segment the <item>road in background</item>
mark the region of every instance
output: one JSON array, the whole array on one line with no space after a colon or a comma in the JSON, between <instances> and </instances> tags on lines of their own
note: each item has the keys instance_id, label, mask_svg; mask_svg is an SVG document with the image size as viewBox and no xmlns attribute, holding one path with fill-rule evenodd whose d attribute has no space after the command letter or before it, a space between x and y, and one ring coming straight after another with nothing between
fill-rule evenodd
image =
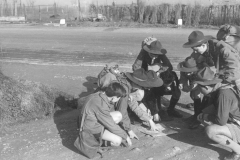
<instances>
[{"instance_id":1,"label":"road in background","mask_svg":"<svg viewBox=\"0 0 240 160\"><path fill-rule=\"evenodd\" d=\"M49 27L10 25L5 25L5 27L0 25L0 30L2 51L0 54L0 60L2 63L2 69L5 75L18 79L25 79L39 82L56 87L74 95L78 95L84 92L89 93L89 84L83 85L90 82L87 78L93 79L97 75L104 65L113 62L115 62L119 64L122 71L131 71L131 66L140 51L141 45L141 41L145 38L149 36L157 37L168 51L167 55L174 67L187 56L191 54L191 49L185 49L181 47L187 40L188 35L195 29L167 28L71 28ZM216 30L202 30L204 33L215 36Z\"/></svg>"},{"instance_id":2,"label":"road in background","mask_svg":"<svg viewBox=\"0 0 240 160\"><path fill-rule=\"evenodd\" d=\"M0 33L1 37L0 38L2 47L2 51L0 57L2 61L8 61L28 63L37 63L78 65L88 62L95 64L105 64L114 61L120 64L125 64L129 65L133 63L141 48L141 43L144 38L151 36L158 38L164 47L168 51L167 55L175 67L175 65L180 61L191 53L191 49L185 49L181 47L187 40L189 35L194 29L170 28L95 28L72 28L68 27L62 28L58 27L16 26L9 26L7 27L1 26ZM202 30L205 34L215 36L217 31L215 30Z\"/></svg>"}]
</instances>

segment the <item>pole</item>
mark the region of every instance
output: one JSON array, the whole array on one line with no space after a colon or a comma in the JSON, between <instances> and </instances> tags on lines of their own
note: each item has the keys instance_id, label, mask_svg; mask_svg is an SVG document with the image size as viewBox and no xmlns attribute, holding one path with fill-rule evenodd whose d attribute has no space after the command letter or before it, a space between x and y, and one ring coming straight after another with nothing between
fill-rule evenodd
<instances>
[{"instance_id":1,"label":"pole","mask_svg":"<svg viewBox=\"0 0 240 160\"><path fill-rule=\"evenodd\" d=\"M17 9L17 1L14 1L14 16L18 16Z\"/></svg>"},{"instance_id":2,"label":"pole","mask_svg":"<svg viewBox=\"0 0 240 160\"><path fill-rule=\"evenodd\" d=\"M5 3L4 2L6 1L2 0L1 1L1 16L3 16L4 11L4 7Z\"/></svg>"},{"instance_id":3,"label":"pole","mask_svg":"<svg viewBox=\"0 0 240 160\"><path fill-rule=\"evenodd\" d=\"M41 22L41 6L39 4L39 19Z\"/></svg>"},{"instance_id":4,"label":"pole","mask_svg":"<svg viewBox=\"0 0 240 160\"><path fill-rule=\"evenodd\" d=\"M78 18L79 22L81 18L81 13L80 0L78 0Z\"/></svg>"},{"instance_id":5,"label":"pole","mask_svg":"<svg viewBox=\"0 0 240 160\"><path fill-rule=\"evenodd\" d=\"M98 15L98 0L97 1L97 17Z\"/></svg>"},{"instance_id":6,"label":"pole","mask_svg":"<svg viewBox=\"0 0 240 160\"><path fill-rule=\"evenodd\" d=\"M67 17L69 21L69 8L67 4Z\"/></svg>"}]
</instances>

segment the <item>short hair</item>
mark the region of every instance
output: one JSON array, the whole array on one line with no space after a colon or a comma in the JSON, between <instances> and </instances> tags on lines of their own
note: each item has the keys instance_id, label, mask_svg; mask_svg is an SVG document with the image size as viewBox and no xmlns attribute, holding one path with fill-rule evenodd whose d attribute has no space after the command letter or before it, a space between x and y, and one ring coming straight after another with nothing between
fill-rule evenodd
<instances>
[{"instance_id":1,"label":"short hair","mask_svg":"<svg viewBox=\"0 0 240 160\"><path fill-rule=\"evenodd\" d=\"M105 90L105 94L109 97L114 97L112 96L121 97L125 97L126 95L126 91L124 87L118 82L112 82L112 84L111 82Z\"/></svg>"}]
</instances>

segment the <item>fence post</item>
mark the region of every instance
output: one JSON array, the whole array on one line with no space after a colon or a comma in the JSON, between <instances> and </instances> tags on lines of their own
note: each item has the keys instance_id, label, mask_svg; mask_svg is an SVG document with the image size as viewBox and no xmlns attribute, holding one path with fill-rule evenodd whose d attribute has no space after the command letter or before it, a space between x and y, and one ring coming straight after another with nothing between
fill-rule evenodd
<instances>
[{"instance_id":1,"label":"fence post","mask_svg":"<svg viewBox=\"0 0 240 160\"><path fill-rule=\"evenodd\" d=\"M17 16L18 16L17 7L17 1L14 1L14 15Z\"/></svg>"},{"instance_id":2,"label":"fence post","mask_svg":"<svg viewBox=\"0 0 240 160\"><path fill-rule=\"evenodd\" d=\"M78 21L80 21L81 17L81 13L80 0L78 0Z\"/></svg>"},{"instance_id":3,"label":"fence post","mask_svg":"<svg viewBox=\"0 0 240 160\"><path fill-rule=\"evenodd\" d=\"M26 8L24 3L23 5L23 9L25 20L26 21L27 21Z\"/></svg>"},{"instance_id":4,"label":"fence post","mask_svg":"<svg viewBox=\"0 0 240 160\"><path fill-rule=\"evenodd\" d=\"M57 14L56 3L54 3L54 15L56 15Z\"/></svg>"},{"instance_id":5,"label":"fence post","mask_svg":"<svg viewBox=\"0 0 240 160\"><path fill-rule=\"evenodd\" d=\"M232 8L233 12L232 11L233 18L234 24L236 19L235 12L235 6L233 4Z\"/></svg>"},{"instance_id":6,"label":"fence post","mask_svg":"<svg viewBox=\"0 0 240 160\"><path fill-rule=\"evenodd\" d=\"M69 8L67 4L67 19L69 19Z\"/></svg>"},{"instance_id":7,"label":"fence post","mask_svg":"<svg viewBox=\"0 0 240 160\"><path fill-rule=\"evenodd\" d=\"M14 16L14 1L11 3L10 4L11 12L11 16Z\"/></svg>"}]
</instances>

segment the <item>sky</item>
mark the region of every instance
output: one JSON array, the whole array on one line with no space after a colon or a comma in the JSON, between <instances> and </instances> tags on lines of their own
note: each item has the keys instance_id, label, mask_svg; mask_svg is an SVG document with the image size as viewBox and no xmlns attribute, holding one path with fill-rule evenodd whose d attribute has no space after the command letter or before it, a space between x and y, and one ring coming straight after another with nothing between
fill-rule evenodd
<instances>
[{"instance_id":1,"label":"sky","mask_svg":"<svg viewBox=\"0 0 240 160\"><path fill-rule=\"evenodd\" d=\"M209 5L213 2L215 1L218 2L223 1L221 2L227 1L236 2L240 2L240 0L144 0L146 3L151 4L171 3L177 3L190 4L194 4L195 2L196 1L201 4L204 5ZM74 3L77 4L77 0L17 0L19 4L20 2L27 4L27 2L32 1L34 1L36 5L51 5L55 2L59 5L70 5ZM88 4L92 3L100 5L107 4L109 5L112 4L113 1L116 3L114 4L125 4L136 3L137 1L137 0L80 0L80 4Z\"/></svg>"},{"instance_id":2,"label":"sky","mask_svg":"<svg viewBox=\"0 0 240 160\"><path fill-rule=\"evenodd\" d=\"M70 5L75 2L76 4L77 0L21 0L23 4L24 2L26 3L30 1L35 1L35 4L40 5L49 5L54 3L55 2L59 5ZM113 1L117 4L123 4L136 3L137 0L84 0L80 0L80 3L93 3L97 4L98 3L99 5L104 4L112 4ZM178 3L180 2L188 4L188 3L192 3L195 1L193 0L145 0L146 2L151 4L151 3L155 4L160 3ZM212 0L196 0L199 2L203 4L210 4L210 1ZM20 0L17 1L20 2Z\"/></svg>"}]
</instances>

